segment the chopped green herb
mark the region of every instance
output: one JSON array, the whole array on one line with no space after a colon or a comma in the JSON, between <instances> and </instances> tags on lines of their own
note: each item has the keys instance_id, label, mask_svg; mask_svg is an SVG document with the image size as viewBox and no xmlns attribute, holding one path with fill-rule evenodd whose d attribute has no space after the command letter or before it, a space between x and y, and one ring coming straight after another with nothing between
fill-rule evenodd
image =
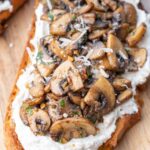
<instances>
[{"instance_id":1,"label":"chopped green herb","mask_svg":"<svg viewBox=\"0 0 150 150\"><path fill-rule=\"evenodd\" d=\"M54 15L50 12L49 11L48 16L52 22L54 19Z\"/></svg>"},{"instance_id":2,"label":"chopped green herb","mask_svg":"<svg viewBox=\"0 0 150 150\"><path fill-rule=\"evenodd\" d=\"M72 114L75 115L79 115L79 112L77 111L73 111Z\"/></svg>"},{"instance_id":3,"label":"chopped green herb","mask_svg":"<svg viewBox=\"0 0 150 150\"><path fill-rule=\"evenodd\" d=\"M76 20L77 16L74 15L72 18L74 20Z\"/></svg>"},{"instance_id":4,"label":"chopped green herb","mask_svg":"<svg viewBox=\"0 0 150 150\"><path fill-rule=\"evenodd\" d=\"M136 31L135 30L131 32L132 37L134 35Z\"/></svg>"},{"instance_id":5,"label":"chopped green herb","mask_svg":"<svg viewBox=\"0 0 150 150\"><path fill-rule=\"evenodd\" d=\"M43 61L43 54L42 51L39 51L36 58L36 61L39 61L41 64L43 64L43 65L49 65L52 64L53 62L45 62ZM54 61L55 62L55 61Z\"/></svg>"},{"instance_id":6,"label":"chopped green herb","mask_svg":"<svg viewBox=\"0 0 150 150\"><path fill-rule=\"evenodd\" d=\"M29 115L33 115L33 111L31 107L27 107L26 110L26 111Z\"/></svg>"},{"instance_id":7,"label":"chopped green herb","mask_svg":"<svg viewBox=\"0 0 150 150\"><path fill-rule=\"evenodd\" d=\"M63 107L65 107L65 100L63 98L60 102L60 106Z\"/></svg>"},{"instance_id":8,"label":"chopped green herb","mask_svg":"<svg viewBox=\"0 0 150 150\"><path fill-rule=\"evenodd\" d=\"M130 51L131 49L127 47L125 49L126 51Z\"/></svg>"},{"instance_id":9,"label":"chopped green herb","mask_svg":"<svg viewBox=\"0 0 150 150\"><path fill-rule=\"evenodd\" d=\"M43 59L43 55L42 51L39 51L37 55L36 60L42 60Z\"/></svg>"},{"instance_id":10,"label":"chopped green herb","mask_svg":"<svg viewBox=\"0 0 150 150\"><path fill-rule=\"evenodd\" d=\"M29 106L25 103L23 103L22 107L25 109L27 109Z\"/></svg>"}]
</instances>

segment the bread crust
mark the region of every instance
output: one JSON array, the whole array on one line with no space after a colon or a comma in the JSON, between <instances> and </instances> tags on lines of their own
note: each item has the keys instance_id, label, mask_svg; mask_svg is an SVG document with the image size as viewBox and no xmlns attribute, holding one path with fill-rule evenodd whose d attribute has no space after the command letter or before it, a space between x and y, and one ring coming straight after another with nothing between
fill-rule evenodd
<instances>
[{"instance_id":1,"label":"bread crust","mask_svg":"<svg viewBox=\"0 0 150 150\"><path fill-rule=\"evenodd\" d=\"M135 98L139 108L137 113L136 113L132 115L126 115L119 119L118 120L116 125L117 127L111 138L103 145L99 147L99 150L112 150L117 146L118 142L122 137L128 129L130 129L133 125L139 121L141 117L141 113L142 101L143 100L139 99L139 96L136 96ZM4 127L4 133L6 149L9 150L23 150L23 148L19 140L15 131L15 125L12 120L11 118L12 114L12 103L16 96L18 92L18 90L16 86L16 82L15 83L15 84L9 99L5 118ZM26 50L25 50L23 58L17 74L16 81L17 81L18 78L21 73L22 73L22 69L26 67L29 62L29 58ZM35 28L35 17L34 15L32 28L29 35L29 40L26 45L26 47L30 47L32 50L33 48L29 41L34 36ZM35 5L36 7L38 4L39 0L36 0Z\"/></svg>"}]
</instances>

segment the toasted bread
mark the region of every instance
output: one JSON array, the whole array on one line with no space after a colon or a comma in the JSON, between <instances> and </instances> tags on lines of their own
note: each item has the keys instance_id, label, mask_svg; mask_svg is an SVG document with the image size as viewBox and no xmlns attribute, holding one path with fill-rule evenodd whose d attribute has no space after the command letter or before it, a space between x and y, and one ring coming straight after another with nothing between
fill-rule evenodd
<instances>
[{"instance_id":1,"label":"toasted bread","mask_svg":"<svg viewBox=\"0 0 150 150\"><path fill-rule=\"evenodd\" d=\"M134 114L130 115L126 115L121 118L117 120L116 127L116 129L111 138L105 143L101 146L100 145L99 150L113 150L117 145L119 141L126 132L129 129L136 123L140 120L141 116L141 114L142 100L137 96L135 96L135 99L138 106L138 112ZM15 124L12 119L12 104L18 92L18 90L16 84L16 82L13 89L13 90L9 99L8 104L5 120L4 125L4 132L6 148L8 150L23 150L23 148L19 140L15 131ZM22 72L22 69L24 69L30 61L27 51L25 50L19 70L17 76L16 81L18 80L19 76ZM26 47L31 47L29 48L33 49L32 44L31 46L30 41L34 35L35 31L35 23L36 19L34 16L32 28L30 33L28 43L27 41ZM36 7L38 4L38 0L36 0Z\"/></svg>"}]
</instances>

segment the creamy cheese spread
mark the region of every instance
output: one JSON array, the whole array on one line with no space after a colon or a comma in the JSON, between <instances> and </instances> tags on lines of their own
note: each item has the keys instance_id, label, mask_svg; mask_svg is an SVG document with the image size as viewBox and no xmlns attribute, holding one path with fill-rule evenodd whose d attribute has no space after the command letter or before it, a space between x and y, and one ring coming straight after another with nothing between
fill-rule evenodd
<instances>
[{"instance_id":1,"label":"creamy cheese spread","mask_svg":"<svg viewBox=\"0 0 150 150\"><path fill-rule=\"evenodd\" d=\"M25 126L21 120L19 115L20 105L21 107L23 101L27 99L30 95L26 87L26 83L32 81L33 76L31 76L31 73L34 69L33 65L28 65L27 67L20 76L17 82L17 86L20 90L17 95L12 105L12 118L15 122L16 126L15 130L19 140L25 150L50 150L48 149L55 150L95 150L109 139L110 139L113 132L115 131L116 127L116 122L118 118L123 117L123 115L128 114L133 114L137 112L138 112L138 107L136 104L134 99L132 98L127 102L119 106L110 113L106 115L103 117L104 121L103 122L98 124L97 127L100 129L96 136L90 136L80 139L73 139L69 142L66 144L61 144L54 141L48 136L35 136L29 127ZM150 45L149 47L150 39L150 15L145 13L144 11L138 9L137 6L139 0L125 0L130 3L131 3L136 7L138 14L138 24L142 23L140 22L145 22L147 25L147 32L144 38L140 43L139 45L142 47L147 48L148 52L148 55L147 60L144 66L138 72L134 73L126 73L124 76L132 81L133 88L136 89L136 86L145 82L150 73ZM40 20L40 17L42 14L43 7L40 3L36 10L36 18L37 16L36 27L35 36L31 42L34 46L35 47L35 51L33 54L28 47L28 50L29 54L33 64L34 64L38 46L39 39L44 36L49 34L49 30L48 23L45 22Z\"/></svg>"},{"instance_id":2,"label":"creamy cheese spread","mask_svg":"<svg viewBox=\"0 0 150 150\"><path fill-rule=\"evenodd\" d=\"M13 7L10 1L11 0L6 0L2 2L0 2L0 12L8 10L11 12L13 9Z\"/></svg>"}]
</instances>

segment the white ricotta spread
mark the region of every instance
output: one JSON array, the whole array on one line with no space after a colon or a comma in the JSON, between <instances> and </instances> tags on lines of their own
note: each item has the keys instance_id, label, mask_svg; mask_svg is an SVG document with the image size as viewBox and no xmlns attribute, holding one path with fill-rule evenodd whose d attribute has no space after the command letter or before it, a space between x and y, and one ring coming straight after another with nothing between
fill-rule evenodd
<instances>
[{"instance_id":1,"label":"white ricotta spread","mask_svg":"<svg viewBox=\"0 0 150 150\"><path fill-rule=\"evenodd\" d=\"M114 111L109 114L104 116L103 119L104 119L103 123L99 123L97 127L100 129L96 136L90 136L85 138L79 139L73 139L69 142L66 144L61 144L54 141L48 136L35 136L29 127L25 126L21 120L19 115L19 111L20 107L21 106L23 101L29 97L29 93L26 87L26 83L31 81L33 77L32 78L31 73L34 69L33 65L29 65L24 71L23 73L19 78L17 82L17 86L20 90L17 95L12 105L12 118L14 121L16 125L15 131L16 131L18 138L22 145L25 150L50 150L48 149L55 150L95 150L109 139L116 128L116 120L126 114L133 114L137 112L138 108L133 98L131 99L127 102L116 108ZM140 71L136 73L126 73L125 76L131 80L134 87L135 89L138 84L141 84L147 80L145 79L149 76L150 72L150 45L149 47L150 39L150 15L145 14L145 12L141 10L140 10L136 7L137 8L138 16L138 24L142 23L140 22L145 22L148 26L147 30L147 34L145 36L143 40L139 45L147 48L149 54L148 55L147 61L144 66L144 67L140 69ZM44 36L49 34L49 28L47 23L43 21L40 20L40 16L42 15L42 11L43 7L40 3L36 11L36 16L37 16L35 36L33 40L31 42L34 46L36 50L34 54L28 49L30 56L34 63L34 61L38 48L38 43L40 38ZM135 5L136 6L139 1L140 0L125 0Z\"/></svg>"},{"instance_id":2,"label":"white ricotta spread","mask_svg":"<svg viewBox=\"0 0 150 150\"><path fill-rule=\"evenodd\" d=\"M36 27L34 38L30 41L33 46L34 46L35 50L34 52L31 52L29 48L27 48L27 50L29 53L32 63L35 64L36 62L36 57L38 52L40 39L45 36L49 35L49 24L45 21L41 21L41 17L43 13L43 6L44 5L40 4L39 5L35 12L36 18L35 29Z\"/></svg>"},{"instance_id":3,"label":"white ricotta spread","mask_svg":"<svg viewBox=\"0 0 150 150\"><path fill-rule=\"evenodd\" d=\"M124 74L123 76L127 78L132 81L132 85L134 89L135 90L136 90L136 86L140 84L142 84L147 81L146 80L150 73L150 14L146 14L144 11L137 8L137 3L138 5L139 0L125 0L128 2L132 3L136 8L138 15L137 26L141 24L143 21L147 26L147 31L143 39L142 40L138 45L142 48L146 48L147 50L147 60L143 67L137 72L132 72Z\"/></svg>"},{"instance_id":4,"label":"white ricotta spread","mask_svg":"<svg viewBox=\"0 0 150 150\"><path fill-rule=\"evenodd\" d=\"M11 12L13 10L13 6L11 4L10 0L6 0L2 2L0 2L0 12L8 10Z\"/></svg>"}]
</instances>

